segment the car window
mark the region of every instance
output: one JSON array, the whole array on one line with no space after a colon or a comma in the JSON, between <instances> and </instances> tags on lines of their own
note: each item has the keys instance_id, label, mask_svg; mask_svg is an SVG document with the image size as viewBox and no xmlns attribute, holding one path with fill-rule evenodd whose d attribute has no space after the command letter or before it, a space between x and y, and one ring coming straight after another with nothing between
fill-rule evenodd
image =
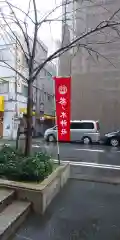
<instances>
[{"instance_id":1,"label":"car window","mask_svg":"<svg viewBox=\"0 0 120 240\"><path fill-rule=\"evenodd\" d=\"M81 123L81 129L94 129L94 124L91 122L85 122Z\"/></svg>"},{"instance_id":2,"label":"car window","mask_svg":"<svg viewBox=\"0 0 120 240\"><path fill-rule=\"evenodd\" d=\"M71 124L70 128L73 129L81 129L81 123L77 122L79 123L75 122L77 123L71 123Z\"/></svg>"},{"instance_id":3,"label":"car window","mask_svg":"<svg viewBox=\"0 0 120 240\"><path fill-rule=\"evenodd\" d=\"M73 122L72 124L71 122L71 127L69 128L74 129L94 129L94 124L91 122Z\"/></svg>"}]
</instances>

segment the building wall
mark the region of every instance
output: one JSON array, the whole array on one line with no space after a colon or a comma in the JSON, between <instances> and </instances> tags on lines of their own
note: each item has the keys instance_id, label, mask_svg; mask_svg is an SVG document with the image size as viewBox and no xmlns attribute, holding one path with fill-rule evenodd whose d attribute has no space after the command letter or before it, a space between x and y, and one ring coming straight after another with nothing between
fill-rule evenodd
<instances>
[{"instance_id":1,"label":"building wall","mask_svg":"<svg viewBox=\"0 0 120 240\"><path fill-rule=\"evenodd\" d=\"M76 74L74 74L72 80L72 119L91 119L100 120L101 130L103 132L118 129L120 128L120 115L119 111L120 101L120 85L119 76L120 72L106 72L102 73Z\"/></svg>"},{"instance_id":2,"label":"building wall","mask_svg":"<svg viewBox=\"0 0 120 240\"><path fill-rule=\"evenodd\" d=\"M3 136L6 138L15 138L17 133L17 129L19 121L16 118L16 114L20 115L21 109L27 109L27 83L20 76L10 69L6 68L3 64L0 68L0 95L5 97L4 123L3 124ZM53 82L52 77L56 72L54 65L47 65L44 69L43 68L35 81L34 80L33 93L34 109L40 120L40 107L42 102L44 106L43 113L51 115L54 115L54 104L53 97L54 99L53 86ZM8 63L20 72L26 77L28 76L28 72L24 56L19 47L16 41L12 43L4 46L4 48L0 46L1 51L0 56L1 59L7 59ZM35 66L46 59L47 55L47 49L45 45L41 42L37 44L36 53L36 61ZM40 125L36 126L36 119L34 116L33 122L36 130L40 130ZM1 44L1 39L0 42Z\"/></svg>"},{"instance_id":3,"label":"building wall","mask_svg":"<svg viewBox=\"0 0 120 240\"><path fill-rule=\"evenodd\" d=\"M99 52L98 56L91 51L90 53L83 48L80 48L78 52L74 49L75 54L72 59L73 53L69 51L69 55L71 56L71 65L64 68L64 66L61 61L60 64L63 69L61 70L60 75L69 74L71 73L72 77L72 119L99 119L101 124L101 132L111 131L115 129L120 128L120 115L119 111L120 101L120 59L120 40L116 31L111 29L107 29L99 33L94 34L82 40L81 43L87 44L88 48L93 48L97 52ZM120 1L116 0L113 1L109 0L104 1L96 0L93 5L89 5L88 1L82 1L85 5L81 5L81 1L77 1L75 1L74 7L77 9L81 7L81 11L76 11L75 16L74 33L75 31L76 36L80 36L85 30L89 30L97 26L101 21L109 19L116 10L120 8ZM68 57L68 53L64 56L64 62ZM68 41L72 41L71 37ZM112 43L106 43L110 41Z\"/></svg>"},{"instance_id":4,"label":"building wall","mask_svg":"<svg viewBox=\"0 0 120 240\"><path fill-rule=\"evenodd\" d=\"M36 109L37 113L40 113L40 103L43 103L44 105L44 111L46 114L53 115L53 100L52 100L54 96L53 81L52 77L55 75L56 75L56 69L54 64L50 63L49 63L45 65L45 66L40 72L34 82L34 88L35 86L34 93L34 97L33 95L34 101L37 101ZM36 63L36 64L42 62L47 58L48 50L42 42L40 41L41 42L37 44L36 52L37 51L35 59ZM38 48L38 52L37 50Z\"/></svg>"},{"instance_id":5,"label":"building wall","mask_svg":"<svg viewBox=\"0 0 120 240\"><path fill-rule=\"evenodd\" d=\"M36 102L36 110L39 114L40 112L40 104L43 103L44 105L44 111L46 114L53 115L53 106L54 108L53 101L54 95L53 80L53 76L57 74L55 73L53 74L50 68L50 71L47 65L46 68L42 69L41 73L38 75L36 81L34 83L33 97L33 101Z\"/></svg>"},{"instance_id":6,"label":"building wall","mask_svg":"<svg viewBox=\"0 0 120 240\"><path fill-rule=\"evenodd\" d=\"M3 137L6 138L16 138L17 130L19 122L17 118L16 120L16 112L20 113L19 112L19 110L22 108L26 108L27 104L27 98L22 95L18 93L16 97L15 90L15 83L14 78L7 78L7 81L1 82L0 85L0 96L4 96L4 106L3 123ZM17 108L15 107L17 106ZM17 102L17 105L16 104Z\"/></svg>"},{"instance_id":7,"label":"building wall","mask_svg":"<svg viewBox=\"0 0 120 240\"><path fill-rule=\"evenodd\" d=\"M56 74L56 69L52 63L51 64L47 64L37 77L36 81L34 83L33 95L33 99L36 110L37 115L39 118L37 117L35 123L35 128L37 132L44 132L45 128L49 128L48 127L47 125L44 129L42 122L41 124L39 120L40 118L40 115L42 118L43 114L54 116L55 112L54 99L54 87L53 82L54 84L53 78Z\"/></svg>"}]
</instances>

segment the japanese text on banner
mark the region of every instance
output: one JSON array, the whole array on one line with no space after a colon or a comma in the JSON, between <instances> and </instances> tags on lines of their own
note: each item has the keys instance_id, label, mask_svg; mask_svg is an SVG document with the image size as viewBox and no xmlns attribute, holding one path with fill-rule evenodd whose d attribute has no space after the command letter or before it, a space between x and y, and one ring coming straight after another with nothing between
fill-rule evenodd
<instances>
[{"instance_id":1,"label":"japanese text on banner","mask_svg":"<svg viewBox=\"0 0 120 240\"><path fill-rule=\"evenodd\" d=\"M58 140L61 141L70 141L70 109L71 91L71 78L69 77L65 78L60 77L56 77L55 80L55 91L56 109L57 122L58 132Z\"/></svg>"}]
</instances>

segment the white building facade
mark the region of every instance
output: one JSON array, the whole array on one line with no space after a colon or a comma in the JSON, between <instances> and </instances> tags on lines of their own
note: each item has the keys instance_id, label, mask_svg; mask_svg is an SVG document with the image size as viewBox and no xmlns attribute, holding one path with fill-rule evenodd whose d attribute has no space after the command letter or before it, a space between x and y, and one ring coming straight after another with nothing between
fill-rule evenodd
<instances>
[{"instance_id":1,"label":"white building facade","mask_svg":"<svg viewBox=\"0 0 120 240\"><path fill-rule=\"evenodd\" d=\"M26 112L27 108L27 94L28 90L27 83L14 71L10 68L4 66L6 65L0 62L0 96L3 97L4 105L4 109L0 110L1 114L0 115L0 136L4 138L15 139L16 137L19 122L19 118ZM38 129L35 130L39 132L42 130L43 131L43 121L41 130L41 126L40 119L44 120L49 119L54 119L54 98L53 81L52 77L56 75L56 68L52 63L47 65L44 69L42 69L40 73L35 80L33 84L33 110L34 114L33 121L34 126ZM17 42L11 42L11 44L3 44L1 40L0 49L0 59L6 59L8 63L20 72L24 73L24 76L27 76L28 71L27 70L25 61L23 53L21 52ZM47 58L47 49L45 45L40 41L37 48L36 52L36 56L37 62Z\"/></svg>"}]
</instances>

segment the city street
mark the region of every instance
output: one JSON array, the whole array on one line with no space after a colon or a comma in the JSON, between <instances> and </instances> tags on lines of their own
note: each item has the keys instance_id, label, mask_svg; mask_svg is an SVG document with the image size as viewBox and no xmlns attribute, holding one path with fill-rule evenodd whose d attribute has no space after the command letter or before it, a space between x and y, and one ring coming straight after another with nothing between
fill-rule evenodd
<instances>
[{"instance_id":1,"label":"city street","mask_svg":"<svg viewBox=\"0 0 120 240\"><path fill-rule=\"evenodd\" d=\"M88 162L92 163L105 164L120 165L120 148L113 148L109 146L92 145L88 146L80 144L72 143L60 143L59 145L60 155L60 159L64 161L65 160L79 162ZM49 153L56 159L57 157L57 148L56 144L44 144L42 147L42 149L44 149Z\"/></svg>"},{"instance_id":2,"label":"city street","mask_svg":"<svg viewBox=\"0 0 120 240\"><path fill-rule=\"evenodd\" d=\"M60 159L62 163L62 161L71 162L71 163L73 167L73 176L78 179L109 183L115 183L115 184L120 182L120 148L114 148L109 146L95 145L89 145L89 146L81 144L75 143L59 143ZM46 152L51 155L52 159L56 160L57 162L57 144L55 143L45 143L43 139L33 139L32 146L32 150L35 152L42 151ZM15 141L7 141L8 146L9 145L15 145ZM0 145L4 144L3 143L1 139Z\"/></svg>"},{"instance_id":3,"label":"city street","mask_svg":"<svg viewBox=\"0 0 120 240\"><path fill-rule=\"evenodd\" d=\"M120 164L120 146L119 148L109 147L111 146L95 145L89 145L89 146L77 143L59 143L60 157L61 160L66 161L83 162L99 164L111 165L115 165L119 166ZM44 140L40 139L33 139L32 147L35 152L41 151L41 150L46 152L50 154L51 155L53 159L57 159L57 144L55 143L45 143ZM8 143L6 144L13 146L15 145L15 141L8 141L0 140L0 145L1 147L4 143Z\"/></svg>"},{"instance_id":4,"label":"city street","mask_svg":"<svg viewBox=\"0 0 120 240\"><path fill-rule=\"evenodd\" d=\"M66 185L54 199L43 216L32 213L16 233L12 240L36 240L40 239L47 240L71 240L98 240L105 239L116 240L120 238L120 219L118 210L120 207L120 187L119 183L120 169L120 148L113 148L108 146L96 145L87 146L85 145L73 143L59 143L60 155L60 159L64 161L70 161L74 166L79 165L75 168L77 169L77 174L80 173L80 180L77 179L71 178ZM54 143L48 144L39 139L33 139L32 147L34 151L44 151L50 154L53 159L57 159L57 145ZM15 141L7 141L7 144L12 146L15 145ZM111 184L106 184L106 182L113 183ZM0 146L3 142L1 139ZM114 183L118 180L118 184Z\"/></svg>"},{"instance_id":5,"label":"city street","mask_svg":"<svg viewBox=\"0 0 120 240\"><path fill-rule=\"evenodd\" d=\"M120 147L118 148L114 148L109 146L97 145L89 145L89 146L81 144L75 143L59 143L60 159L62 161L71 162L71 164L75 166L77 165L77 169L76 167L72 168L74 173L72 174L74 175L79 179L89 180L99 182L115 183L119 183L120 181ZM57 144L55 143L45 143L43 139L33 139L32 145L32 149L34 153L35 152L43 151L51 155L52 159L56 160L57 162ZM15 141L6 141L7 144L13 146L15 145ZM1 139L0 144L2 147L3 141Z\"/></svg>"}]
</instances>

